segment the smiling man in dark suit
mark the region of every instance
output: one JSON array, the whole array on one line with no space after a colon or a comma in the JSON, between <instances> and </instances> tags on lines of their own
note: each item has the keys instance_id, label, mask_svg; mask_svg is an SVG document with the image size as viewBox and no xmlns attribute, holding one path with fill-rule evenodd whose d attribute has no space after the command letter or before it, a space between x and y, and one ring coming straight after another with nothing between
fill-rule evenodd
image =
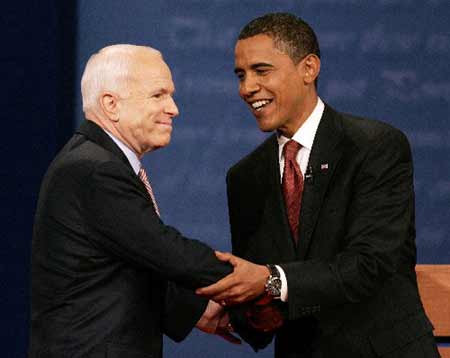
<instances>
[{"instance_id":1,"label":"smiling man in dark suit","mask_svg":"<svg viewBox=\"0 0 450 358\"><path fill-rule=\"evenodd\" d=\"M218 305L195 295L193 289L213 283L233 271L228 264L217 260L212 249L198 241L185 238L175 229L163 223L150 183L140 161L143 155L170 144L173 118L179 113L173 98L174 88L170 70L157 50L148 47L127 45L114 45L103 49L91 57L86 66L82 80L83 109L87 119L50 165L42 184L35 220L32 247L32 290L30 358L75 358L162 357L162 333L176 340L182 340L195 325L205 331L233 339L226 330L227 318ZM233 275L245 280L256 272L268 275L267 267L242 261L244 271L234 270Z\"/></svg>"},{"instance_id":2,"label":"smiling man in dark suit","mask_svg":"<svg viewBox=\"0 0 450 358\"><path fill-rule=\"evenodd\" d=\"M387 124L337 112L318 98L316 85L320 70L320 53L317 39L310 26L294 15L277 13L257 18L245 26L241 32L235 48L235 71L239 80L239 93L255 117L259 128L265 132L277 132L229 170L227 180L233 253L256 263L271 264L272 275L266 283L266 295L273 295L271 306L257 306L235 321L236 328L255 349L262 348L270 342L273 334L256 331L269 331L279 324L279 319L273 320L275 312L284 311L284 324L276 333L275 354L277 358L299 357L345 358L362 357L430 358L438 356L432 333L432 327L423 310L417 288L415 272L416 257L414 211L413 167L409 144L404 134ZM263 289L245 288L230 276L197 292L230 304L263 294ZM225 253L220 259L239 265L235 257ZM253 279L263 282L266 278L262 275Z\"/></svg>"}]
</instances>

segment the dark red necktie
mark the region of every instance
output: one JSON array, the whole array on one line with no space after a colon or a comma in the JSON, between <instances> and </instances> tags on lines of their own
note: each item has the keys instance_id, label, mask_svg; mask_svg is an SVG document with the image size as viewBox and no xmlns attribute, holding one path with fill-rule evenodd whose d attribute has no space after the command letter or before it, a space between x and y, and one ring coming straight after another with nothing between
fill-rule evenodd
<instances>
[{"instance_id":1,"label":"dark red necktie","mask_svg":"<svg viewBox=\"0 0 450 358\"><path fill-rule=\"evenodd\" d=\"M295 242L297 243L298 239L298 233L299 219L302 195L304 183L303 177L299 165L296 160L296 157L301 145L293 140L289 140L285 145L283 149L284 157L284 168L282 182L283 193L291 232Z\"/></svg>"}]
</instances>

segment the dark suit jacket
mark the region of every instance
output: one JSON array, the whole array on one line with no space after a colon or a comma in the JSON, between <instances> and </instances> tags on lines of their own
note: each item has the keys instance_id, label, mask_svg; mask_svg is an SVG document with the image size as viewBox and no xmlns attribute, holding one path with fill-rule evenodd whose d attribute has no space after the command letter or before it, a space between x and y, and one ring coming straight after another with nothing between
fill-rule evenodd
<instances>
[{"instance_id":1,"label":"dark suit jacket","mask_svg":"<svg viewBox=\"0 0 450 358\"><path fill-rule=\"evenodd\" d=\"M216 259L213 250L201 242L185 238L175 229L164 224L157 215L145 187L136 175L124 154L101 128L92 122L86 120L49 167L42 184L35 220L32 248L32 296L30 358L77 358L115 358L122 357L145 358L162 356L162 334L166 333L175 340L182 340L196 323L205 308L206 300L197 298L191 289L211 284L231 272L230 267Z\"/></svg>"},{"instance_id":2,"label":"dark suit jacket","mask_svg":"<svg viewBox=\"0 0 450 358\"><path fill-rule=\"evenodd\" d=\"M364 357L381 356L396 351L399 357L417 357L410 352L401 354L411 348L411 343L424 336L429 337L432 327L424 313L418 293L415 274L416 251L415 241L413 173L411 154L407 139L400 131L380 122L341 114L326 106L312 148L305 183L301 209L298 247L294 245L289 228L281 189L277 142L275 134L230 169L227 178L230 221L234 254L255 262L280 264L286 274L288 285L287 322L277 335L275 344L276 356L281 358L292 357ZM250 332L241 322L241 330L255 348L263 348L270 340L270 336ZM435 344L425 343L425 349L431 352L422 357L436 357Z\"/></svg>"}]
</instances>

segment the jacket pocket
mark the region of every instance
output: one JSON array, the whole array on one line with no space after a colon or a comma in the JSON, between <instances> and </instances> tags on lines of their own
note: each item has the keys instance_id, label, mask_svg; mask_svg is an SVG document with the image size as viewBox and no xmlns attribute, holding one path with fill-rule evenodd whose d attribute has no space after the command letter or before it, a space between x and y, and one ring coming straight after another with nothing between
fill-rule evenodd
<instances>
[{"instance_id":1,"label":"jacket pocket","mask_svg":"<svg viewBox=\"0 0 450 358\"><path fill-rule=\"evenodd\" d=\"M433 326L422 310L405 319L398 322L390 328L382 330L383 331L374 332L370 335L369 339L374 350L380 357L386 354L409 344L421 337L432 332Z\"/></svg>"}]
</instances>

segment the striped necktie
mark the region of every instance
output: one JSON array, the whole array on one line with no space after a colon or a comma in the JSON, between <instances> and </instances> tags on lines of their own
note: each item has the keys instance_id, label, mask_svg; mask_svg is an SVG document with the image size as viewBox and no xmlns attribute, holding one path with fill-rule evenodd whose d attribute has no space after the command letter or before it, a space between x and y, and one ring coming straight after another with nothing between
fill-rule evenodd
<instances>
[{"instance_id":1,"label":"striped necktie","mask_svg":"<svg viewBox=\"0 0 450 358\"><path fill-rule=\"evenodd\" d=\"M150 183L146 172L145 171L143 167L142 166L138 173L138 175L141 181L142 181L148 192L152 202L155 210L158 216L160 217L160 214L158 206Z\"/></svg>"}]
</instances>

